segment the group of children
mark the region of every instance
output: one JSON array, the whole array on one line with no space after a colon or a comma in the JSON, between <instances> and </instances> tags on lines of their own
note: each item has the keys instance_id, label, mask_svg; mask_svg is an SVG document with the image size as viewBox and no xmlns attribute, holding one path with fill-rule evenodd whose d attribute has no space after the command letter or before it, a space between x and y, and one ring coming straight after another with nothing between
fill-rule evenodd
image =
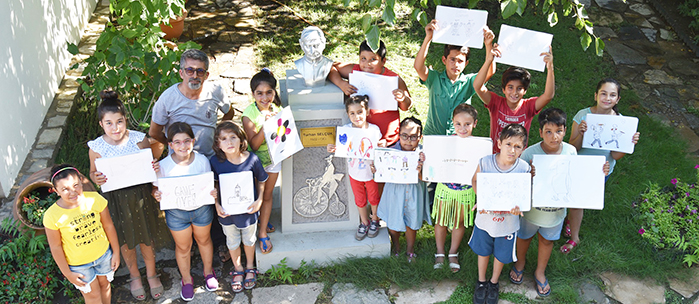
<instances>
[{"instance_id":1,"label":"group of children","mask_svg":"<svg viewBox=\"0 0 699 304\"><path fill-rule=\"evenodd\" d=\"M478 112L470 104L471 97L477 93L490 113L490 136L493 141L493 154L481 159L476 172L505 173L533 173L530 163L534 154L604 154L608 161L603 170L607 175L624 153L582 148L582 136L587 130L585 119L587 113L617 115L620 85L611 79L602 80L595 91L595 105L580 111L574 118L570 144L562 141L566 131L566 114L559 109L550 108L538 113L553 99L555 89L552 51L541 53L548 69L545 90L541 96L524 99L531 77L525 69L509 67L502 76L502 97L484 87L495 71L494 57L501 55L491 30L483 29L487 58L478 73L462 74L470 55L468 48L450 45L445 46L442 58L446 71L436 71L425 66L425 57L438 22L434 19L425 27L426 37L415 59L415 67L421 82L429 89L429 105L426 124L411 116L401 120L399 111L370 110L368 96L354 94L357 90L345 80L353 70L398 77L386 67L386 48L384 44L374 53L365 41L360 47L359 64L336 63L327 77L349 96L345 102L350 127L368 129L380 135L379 146L405 151L421 151L422 134L470 137L478 121ZM474 174L471 185L451 183L383 184L373 181L374 166L371 161L349 158L348 165L350 183L361 220L355 235L357 240L378 236L381 218L386 222L392 242L392 254L399 256L399 235L405 231L407 260L413 262L416 233L426 221L435 225L435 270L447 262L452 272L460 271L459 248L467 227L474 226L469 245L478 256L478 280L474 295L474 303L497 303L499 291L498 278L505 264L514 262L509 279L516 284L522 283L526 252L534 235L539 232L539 254L535 276L538 294L545 297L552 291L545 276L545 269L553 247L561 232L571 239L559 249L564 253L570 252L579 242L582 209L571 209L566 220L566 210L561 208L534 208L521 216L518 206L509 212L474 212L477 180ZM202 260L206 290L214 291L220 286L212 266L213 252L210 229L215 213L223 228L235 269L232 273L232 290L238 292L255 287L257 273L254 263L255 247L259 235L261 252L266 253L273 249L268 236L273 191L281 166L273 164L268 153L262 128L264 121L281 110L276 78L265 68L251 79L251 88L254 100L242 115L242 126L230 121L219 122L214 135L214 156L209 159L193 150L195 138L190 125L177 122L168 128L167 139L171 154L152 166L160 177L184 176L213 171L216 182L220 174L252 171L255 199L247 214L227 215L218 199L222 185L217 182L211 193L217 203L190 210L168 210L164 212L165 222L176 245L176 259L181 276L181 298L188 301L194 297L193 280L190 272L192 239L196 240ZM87 303L110 303L110 282L122 256L131 274L131 293L136 300L145 300L145 295L136 261L135 245L139 245L144 259L151 296L156 299L162 296L163 288L156 272L153 246L164 236L158 206L151 199L161 200L161 194L156 185L144 184L105 193L83 192L80 172L69 164L53 167L51 181L61 199L46 212L44 223L54 259L63 273L83 294ZM105 134L88 143L91 163L89 178L100 186L109 178L95 168L96 158L126 155L151 146L144 133L127 129L124 106L114 92L106 91L98 110L99 122ZM399 76L399 88L392 92L400 110L408 110L413 102L405 83ZM538 114L542 141L527 148L530 122ZM490 255L495 256L491 279L485 278ZM444 246L449 230L452 235L448 254ZM421 153L416 170L420 170L426 156ZM246 259L244 266L240 246L242 241ZM335 145L327 145L327 152L334 152ZM637 132L633 138L634 145L640 136Z\"/></svg>"},{"instance_id":2,"label":"group of children","mask_svg":"<svg viewBox=\"0 0 699 304\"><path fill-rule=\"evenodd\" d=\"M582 148L582 135L586 130L585 115L589 113L612 115L620 115L616 109L619 98L620 84L611 79L601 80L595 92L595 105L582 110L575 116L570 144L563 142L567 122L565 112L556 108L542 109L554 98L555 84L552 50L542 53L547 71L545 90L541 96L525 98L532 76L523 68L511 67L504 71L501 84L502 96L488 90L485 85L495 70L494 58L501 56L501 50L493 43L494 35L488 28L483 31L487 58L477 74L463 74L469 58L468 48L446 44L442 58L446 71L439 72L425 66L426 53L438 24L434 19L425 28L426 36L414 64L421 82L428 87L429 103L426 126L412 116L399 121L399 114L370 109L368 96L352 95L357 89L343 79L356 70L377 74L398 76L384 67L386 52L384 43L374 52L363 43L359 52L360 64L336 63L328 78L349 96L344 104L350 121L347 126L380 132L381 136L378 146L405 151L420 151L423 147L419 144L423 135L455 135L463 138L471 136L478 121L478 113L469 100L476 93L490 112L490 137L493 142L493 154L481 159L475 172L498 173L536 173L530 164L534 154L603 154L608 160L601 169L608 178L616 162L625 153ZM510 270L510 281L521 285L527 251L534 235L539 234L539 252L535 277L537 294L547 297L551 291L545 271L555 240L559 239L561 232L569 239L559 250L568 254L578 243L582 209L571 209L566 220L566 208L535 208L523 214L517 207L508 212L475 211L477 177L474 173L471 185L452 183L425 183L420 179L417 184L376 183L372 180L375 169L371 161L349 158L348 163L350 182L361 220L355 236L357 240L378 235L379 219L386 223L391 239L393 256L399 256L399 235L405 231L407 260L412 261L417 257L413 250L417 231L425 221L434 222L436 250L434 269L440 268L446 261L453 272L460 271L459 248L467 227L474 226L469 245L478 256L478 280L474 295L474 303L497 303L499 296L498 279L505 264L516 262ZM404 110L411 105L410 94L399 77L399 88L393 92L399 108ZM538 113L541 141L527 148L531 121ZM492 276L488 279L486 274L491 254L494 258ZM452 233L450 251L445 250L446 235ZM421 153L417 169L421 170L425 155ZM631 141L636 145L640 135L636 133ZM326 148L331 154L336 149L332 144Z\"/></svg>"}]
</instances>

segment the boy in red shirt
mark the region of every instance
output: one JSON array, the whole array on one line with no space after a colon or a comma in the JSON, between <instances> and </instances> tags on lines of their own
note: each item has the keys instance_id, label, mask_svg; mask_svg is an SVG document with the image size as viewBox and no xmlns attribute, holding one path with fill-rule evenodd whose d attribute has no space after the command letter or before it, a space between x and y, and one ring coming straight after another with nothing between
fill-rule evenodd
<instances>
[{"instance_id":1,"label":"boy in red shirt","mask_svg":"<svg viewBox=\"0 0 699 304\"><path fill-rule=\"evenodd\" d=\"M485 85L486 75L491 67L495 56L500 57L501 53L497 44L494 44L490 53L486 53L486 59L473 83L475 91L483 101L490 114L490 136L493 141L493 153L498 153L499 149L496 144L503 128L509 124L514 123L523 125L528 133L533 117L545 106L551 101L555 93L555 83L553 65L553 57L550 45L549 52L541 53L546 64L547 76L544 94L538 97L523 98L530 84L531 75L527 70L519 67L510 67L503 73L501 84L504 97L488 90Z\"/></svg>"}]
</instances>

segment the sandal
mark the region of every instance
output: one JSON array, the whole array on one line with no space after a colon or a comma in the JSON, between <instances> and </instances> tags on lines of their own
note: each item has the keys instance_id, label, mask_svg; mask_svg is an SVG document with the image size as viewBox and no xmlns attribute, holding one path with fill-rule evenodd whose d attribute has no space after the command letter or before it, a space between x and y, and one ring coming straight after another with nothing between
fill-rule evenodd
<instances>
[{"instance_id":1,"label":"sandal","mask_svg":"<svg viewBox=\"0 0 699 304\"><path fill-rule=\"evenodd\" d=\"M150 289L150 293L153 299L156 300L162 297L162 296L164 292L164 288L162 284L162 282L160 282L160 286L155 286L157 287L150 286L150 281L148 281L149 283ZM149 280L156 279L160 277L160 274L156 274L156 275L148 277L147 276L147 280Z\"/></svg>"},{"instance_id":2,"label":"sandal","mask_svg":"<svg viewBox=\"0 0 699 304\"><path fill-rule=\"evenodd\" d=\"M533 278L535 279L537 286L537 292L538 296L542 297L546 297L550 295L551 291L551 287L550 286L547 278L546 278L544 283L542 283L536 279L536 277ZM545 288L547 286L549 287L547 292L542 292Z\"/></svg>"},{"instance_id":3,"label":"sandal","mask_svg":"<svg viewBox=\"0 0 699 304\"><path fill-rule=\"evenodd\" d=\"M563 231L563 235L565 238L569 238L572 236L571 231L570 225L568 220L566 219L564 223L564 227L562 231Z\"/></svg>"},{"instance_id":4,"label":"sandal","mask_svg":"<svg viewBox=\"0 0 699 304\"><path fill-rule=\"evenodd\" d=\"M218 253L220 260L222 264L230 260L231 258L230 253L226 245L220 245L218 248Z\"/></svg>"},{"instance_id":5,"label":"sandal","mask_svg":"<svg viewBox=\"0 0 699 304\"><path fill-rule=\"evenodd\" d=\"M575 241L571 240L568 240L565 244L560 247L560 251L565 254L567 254L574 248L578 245ZM568 246L569 245L571 246Z\"/></svg>"},{"instance_id":6,"label":"sandal","mask_svg":"<svg viewBox=\"0 0 699 304\"><path fill-rule=\"evenodd\" d=\"M246 278L248 274L253 274L253 278L249 279L245 278L243 282L244 284L244 288L248 290L249 290L255 287L258 271L258 270L254 268L252 269L247 269L246 268L245 273ZM249 285L248 284L248 283L253 283Z\"/></svg>"},{"instance_id":7,"label":"sandal","mask_svg":"<svg viewBox=\"0 0 699 304\"><path fill-rule=\"evenodd\" d=\"M441 268L444 262L444 260L441 261L443 262L437 262L436 259L440 258L444 259L445 258L445 254L435 254L435 263L433 267L434 269L438 269Z\"/></svg>"},{"instance_id":8,"label":"sandal","mask_svg":"<svg viewBox=\"0 0 699 304\"><path fill-rule=\"evenodd\" d=\"M524 269L520 270L517 270L515 266L513 265L510 272L509 276L510 280L513 284L519 285L522 284L523 281L523 277ZM514 277L513 275L514 272Z\"/></svg>"},{"instance_id":9,"label":"sandal","mask_svg":"<svg viewBox=\"0 0 699 304\"><path fill-rule=\"evenodd\" d=\"M273 248L272 244L269 237L259 238L260 243L260 247L261 251L263 254L267 254L271 252ZM269 246L267 245L267 241L269 241Z\"/></svg>"},{"instance_id":10,"label":"sandal","mask_svg":"<svg viewBox=\"0 0 699 304\"><path fill-rule=\"evenodd\" d=\"M406 252L407 259L408 263L412 263L417 257L417 254L413 253Z\"/></svg>"},{"instance_id":11,"label":"sandal","mask_svg":"<svg viewBox=\"0 0 699 304\"><path fill-rule=\"evenodd\" d=\"M454 273L459 272L461 267L459 263L458 264L458 259L459 253L454 253L456 254L450 254L449 253L448 258L456 258L457 260L457 262L456 263L452 262L449 262L449 267L450 267L452 272Z\"/></svg>"},{"instance_id":12,"label":"sandal","mask_svg":"<svg viewBox=\"0 0 699 304\"><path fill-rule=\"evenodd\" d=\"M233 292L235 293L239 293L243 291L244 289L243 285L243 281L235 281L235 278L239 276L244 278L246 273L242 272L235 271L229 274L232 275L231 287Z\"/></svg>"},{"instance_id":13,"label":"sandal","mask_svg":"<svg viewBox=\"0 0 699 304\"><path fill-rule=\"evenodd\" d=\"M139 301L141 301L145 300L145 292L143 286L141 282L141 287L137 289L131 289L131 287L130 286L130 291L133 298ZM141 279L140 275L139 277L133 277L127 280L128 283L131 283L132 281L141 280Z\"/></svg>"},{"instance_id":14,"label":"sandal","mask_svg":"<svg viewBox=\"0 0 699 304\"><path fill-rule=\"evenodd\" d=\"M268 233L272 233L276 231L276 228L270 223L268 223L266 228L266 232Z\"/></svg>"}]
</instances>

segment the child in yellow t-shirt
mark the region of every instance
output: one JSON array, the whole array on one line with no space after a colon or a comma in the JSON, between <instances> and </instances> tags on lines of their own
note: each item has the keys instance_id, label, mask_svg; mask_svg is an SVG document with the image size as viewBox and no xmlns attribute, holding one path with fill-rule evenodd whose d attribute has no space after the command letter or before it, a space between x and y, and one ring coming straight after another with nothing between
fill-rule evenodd
<instances>
[{"instance_id":1,"label":"child in yellow t-shirt","mask_svg":"<svg viewBox=\"0 0 699 304\"><path fill-rule=\"evenodd\" d=\"M107 207L107 201L96 192L83 192L82 185L82 176L77 169L72 166L64 164L53 167L51 171L51 181L54 189L61 198L45 212L43 222L52 255L63 275L81 291L86 303L111 303L111 281L120 261L119 248L116 231ZM94 288L99 293L91 293Z\"/></svg>"}]
</instances>

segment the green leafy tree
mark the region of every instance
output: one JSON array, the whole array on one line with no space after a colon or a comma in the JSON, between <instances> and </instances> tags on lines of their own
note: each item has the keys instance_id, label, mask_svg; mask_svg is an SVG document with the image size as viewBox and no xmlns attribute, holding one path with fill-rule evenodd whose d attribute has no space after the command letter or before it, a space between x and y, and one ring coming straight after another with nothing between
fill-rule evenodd
<instances>
[{"instance_id":1,"label":"green leafy tree","mask_svg":"<svg viewBox=\"0 0 699 304\"><path fill-rule=\"evenodd\" d=\"M509 18L516 14L522 16L527 8L540 11L553 28L559 21L558 12L562 12L563 16L575 18L575 26L581 31L580 36L581 47L586 51L594 43L596 54L602 56L605 43L593 33L593 24L589 19L584 6L577 0L471 0L467 0L467 6L473 10L480 1L498 2L503 20ZM343 0L345 6L349 6L354 2L367 11L359 21L369 45L374 50L378 49L380 37L379 21L383 20L388 26L394 26L396 18L396 0ZM412 17L425 27L430 20L424 10L431 6L441 5L442 0L407 0L412 6L418 3L422 9L418 8L413 11Z\"/></svg>"}]
</instances>

